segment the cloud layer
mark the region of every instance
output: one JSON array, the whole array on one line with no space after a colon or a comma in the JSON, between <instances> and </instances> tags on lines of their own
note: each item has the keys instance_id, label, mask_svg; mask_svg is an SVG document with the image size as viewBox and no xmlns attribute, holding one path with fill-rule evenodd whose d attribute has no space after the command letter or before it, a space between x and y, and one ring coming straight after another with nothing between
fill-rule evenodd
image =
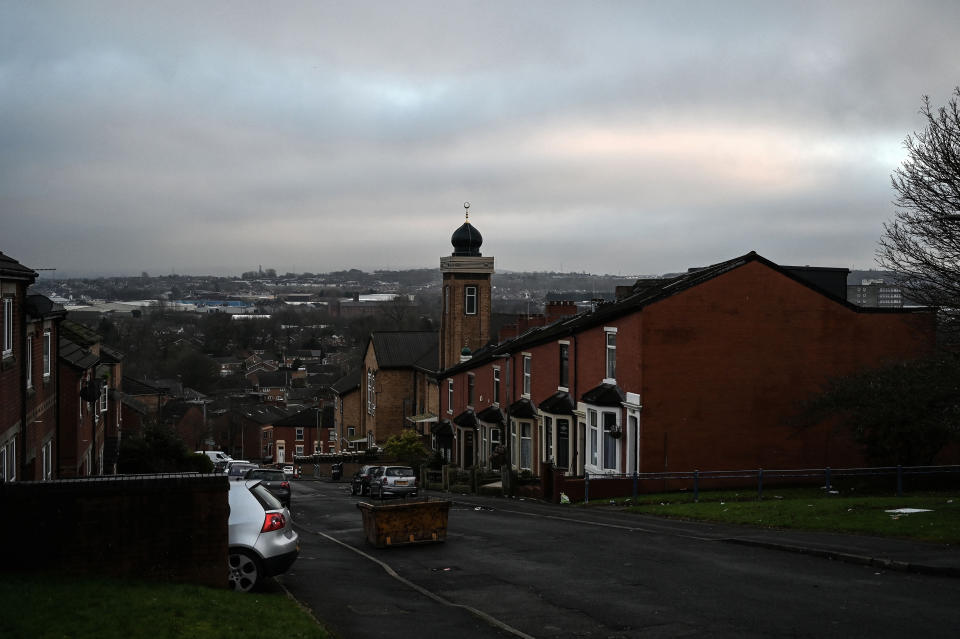
<instances>
[{"instance_id":1,"label":"cloud layer","mask_svg":"<svg viewBox=\"0 0 960 639\"><path fill-rule=\"evenodd\" d=\"M953 3L788 3L538 2L226 3L10 2L0 2L0 250L32 267L53 267L70 274L162 272L233 274L262 265L284 272L435 266L463 218L462 201L471 201L471 214L499 268L635 274L674 271L755 250L780 263L870 267L883 224L892 214L889 175L903 158L902 138L923 125L918 110L923 93L941 105L960 81L957 51L960 5Z\"/></svg>"}]
</instances>

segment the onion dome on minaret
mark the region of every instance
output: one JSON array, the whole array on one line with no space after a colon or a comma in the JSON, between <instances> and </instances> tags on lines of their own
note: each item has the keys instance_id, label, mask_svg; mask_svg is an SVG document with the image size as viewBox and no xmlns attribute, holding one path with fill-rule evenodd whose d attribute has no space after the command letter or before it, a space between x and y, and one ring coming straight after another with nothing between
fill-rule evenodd
<instances>
[{"instance_id":1,"label":"onion dome on minaret","mask_svg":"<svg viewBox=\"0 0 960 639\"><path fill-rule=\"evenodd\" d=\"M466 214L466 221L453 234L451 238L451 242L454 248L453 256L481 256L479 249L482 244L482 237L480 233L469 221L469 202L465 202L464 206Z\"/></svg>"}]
</instances>

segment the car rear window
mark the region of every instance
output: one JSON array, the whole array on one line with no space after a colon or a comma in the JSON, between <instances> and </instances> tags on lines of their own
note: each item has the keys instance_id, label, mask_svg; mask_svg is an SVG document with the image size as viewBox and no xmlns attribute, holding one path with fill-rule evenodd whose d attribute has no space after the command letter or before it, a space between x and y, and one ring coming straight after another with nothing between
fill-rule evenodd
<instances>
[{"instance_id":1,"label":"car rear window","mask_svg":"<svg viewBox=\"0 0 960 639\"><path fill-rule=\"evenodd\" d=\"M405 467L392 467L387 469L385 474L388 476L414 476L413 468Z\"/></svg>"},{"instance_id":2,"label":"car rear window","mask_svg":"<svg viewBox=\"0 0 960 639\"><path fill-rule=\"evenodd\" d=\"M247 479L258 479L272 481L281 481L285 480L285 474L281 471L257 469L253 470L250 470L246 476Z\"/></svg>"},{"instance_id":3,"label":"car rear window","mask_svg":"<svg viewBox=\"0 0 960 639\"><path fill-rule=\"evenodd\" d=\"M255 466L251 465L239 465L239 464L231 467L229 471L229 476L242 476L246 474L249 470L256 468Z\"/></svg>"},{"instance_id":4,"label":"car rear window","mask_svg":"<svg viewBox=\"0 0 960 639\"><path fill-rule=\"evenodd\" d=\"M250 488L251 493L256 497L265 510L281 510L283 507L279 500L271 494L267 488L262 484L257 484Z\"/></svg>"}]
</instances>

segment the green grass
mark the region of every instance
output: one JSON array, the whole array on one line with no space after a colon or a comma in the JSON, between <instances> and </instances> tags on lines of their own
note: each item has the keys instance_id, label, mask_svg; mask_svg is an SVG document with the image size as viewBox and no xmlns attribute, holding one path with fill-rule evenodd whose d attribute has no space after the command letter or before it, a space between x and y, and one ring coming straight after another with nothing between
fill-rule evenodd
<instances>
[{"instance_id":1,"label":"green grass","mask_svg":"<svg viewBox=\"0 0 960 639\"><path fill-rule=\"evenodd\" d=\"M641 495L634 499L617 499L616 504L631 512L669 517L768 527L867 534L949 544L960 543L960 489L914 493L900 497L888 494L862 494L850 489L839 491L835 494L816 488L772 488L764 491L764 499L757 501L757 492L748 490L707 492L701 490L699 502L694 503L692 493L687 492ZM901 508L928 509L933 512L895 515L884 511ZM592 501L590 505L610 503L608 499Z\"/></svg>"},{"instance_id":2,"label":"green grass","mask_svg":"<svg viewBox=\"0 0 960 639\"><path fill-rule=\"evenodd\" d=\"M83 638L118 639L195 637L233 639L256 636L275 636L287 639L310 638L328 638L329 634L299 605L282 593L257 593L247 594L189 585L148 583L115 579L70 577L45 573L0 573L0 614L3 636L43 639Z\"/></svg>"}]
</instances>

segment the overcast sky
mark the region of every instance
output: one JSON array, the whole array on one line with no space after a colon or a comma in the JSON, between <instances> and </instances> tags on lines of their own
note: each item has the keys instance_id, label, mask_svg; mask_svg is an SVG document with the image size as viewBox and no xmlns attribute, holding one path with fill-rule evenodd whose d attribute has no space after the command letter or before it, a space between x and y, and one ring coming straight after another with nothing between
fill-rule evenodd
<instances>
[{"instance_id":1,"label":"overcast sky","mask_svg":"<svg viewBox=\"0 0 960 639\"><path fill-rule=\"evenodd\" d=\"M451 251L450 234L464 221L463 201L499 270L554 270L650 275L716 262L754 250L778 263L871 268L882 225L893 213L889 175L904 158L903 139L924 124L918 112L924 93L941 106L960 82L960 2L494 2L264 2L0 1L0 251L33 268L58 268L58 275L127 274L236 274L262 266L280 271L432 267Z\"/></svg>"}]
</instances>

